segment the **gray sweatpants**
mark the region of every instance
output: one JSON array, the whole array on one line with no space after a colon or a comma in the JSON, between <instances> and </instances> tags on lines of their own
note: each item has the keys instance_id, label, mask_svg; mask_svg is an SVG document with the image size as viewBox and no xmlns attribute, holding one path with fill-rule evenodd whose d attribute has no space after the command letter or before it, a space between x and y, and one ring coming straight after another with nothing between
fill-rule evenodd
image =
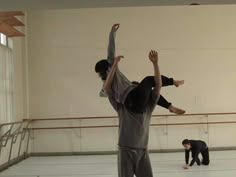
<instances>
[{"instance_id":1,"label":"gray sweatpants","mask_svg":"<svg viewBox=\"0 0 236 177\"><path fill-rule=\"evenodd\" d=\"M136 149L124 147L120 147L119 149L118 160L118 173L119 177L134 177L134 175L137 177L153 177L153 175L150 161L148 151L147 149Z\"/></svg>"}]
</instances>

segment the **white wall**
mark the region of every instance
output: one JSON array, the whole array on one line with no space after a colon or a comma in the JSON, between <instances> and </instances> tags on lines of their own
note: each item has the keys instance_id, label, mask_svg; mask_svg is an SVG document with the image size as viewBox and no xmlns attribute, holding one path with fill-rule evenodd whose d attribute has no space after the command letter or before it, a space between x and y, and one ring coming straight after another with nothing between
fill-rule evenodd
<instances>
[{"instance_id":1,"label":"white wall","mask_svg":"<svg viewBox=\"0 0 236 177\"><path fill-rule=\"evenodd\" d=\"M28 88L27 78L28 70L27 65L28 67L27 60L27 51L26 46L27 36L26 31L27 25L25 23L26 27L22 27L21 31L25 31L24 32L26 36L24 37L18 37L12 38L13 40L13 52L15 64L14 73L14 99L15 117L18 121L28 117L28 104L27 106L28 100L28 96L27 92ZM22 22L24 19L23 17Z\"/></svg>"},{"instance_id":2,"label":"white wall","mask_svg":"<svg viewBox=\"0 0 236 177\"><path fill-rule=\"evenodd\" d=\"M94 71L94 65L98 60L106 57L106 51L109 32L112 24L118 22L122 25L117 33L117 54L123 54L125 58L121 63L120 68L130 80L140 80L144 77L153 73L151 64L148 60L147 55L150 49L156 49L159 53L161 72L165 75L174 77L178 79L185 79L186 84L180 88L171 87L162 89L162 94L177 106L186 109L188 113L209 112L228 112L235 111L234 92L236 85L235 79L236 73L235 49L236 41L236 24L234 23L236 15L236 6L193 6L121 8L82 9L66 10L28 11L29 44L28 42L29 60L29 118L65 117L98 116L116 115L106 99L97 97L102 84ZM117 129L92 130L34 131L33 152L38 152L106 150L115 150L117 140ZM210 126L207 132L205 126L168 127L168 131L164 128L151 128L150 149L180 148L181 140L186 137L206 140L212 146L236 146L235 142L231 141L234 133L235 125L216 125ZM196 118L164 118L152 120L155 122L195 122L211 120L234 120L236 116L222 116L205 118L204 115ZM80 121L70 122L58 123L47 122L42 124L35 123L34 126L81 125ZM157 106L153 114L162 114L169 112ZM92 121L93 124L115 123L115 120L107 121ZM83 121L83 125L88 123Z\"/></svg>"},{"instance_id":3,"label":"white wall","mask_svg":"<svg viewBox=\"0 0 236 177\"><path fill-rule=\"evenodd\" d=\"M28 110L27 106L28 102L27 85L27 52L26 46L27 40L27 22L25 17L19 17L19 18L25 25L25 27L19 27L18 29L24 33L26 37L16 37L12 38L13 43L13 47L14 71L14 91L13 89L14 97L13 103L14 115L14 120L12 121L20 121L23 119L28 118ZM11 138L10 138L7 144L7 146L2 148L0 159L0 165L6 163L8 160L9 155L10 151ZM16 158L18 155L19 148L21 135L19 135L17 140L15 144L13 145L11 159ZM26 148L26 142L27 138L25 138L25 140L22 144L20 155L22 155ZM17 128L20 124L16 124L13 128L13 131ZM9 126L5 128L7 130L11 126Z\"/></svg>"}]
</instances>

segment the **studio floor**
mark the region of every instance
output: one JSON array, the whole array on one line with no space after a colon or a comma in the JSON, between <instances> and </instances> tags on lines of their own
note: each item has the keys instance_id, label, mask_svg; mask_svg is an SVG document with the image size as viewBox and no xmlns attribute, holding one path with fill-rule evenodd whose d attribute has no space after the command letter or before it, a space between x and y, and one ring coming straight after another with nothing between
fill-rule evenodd
<instances>
[{"instance_id":1,"label":"studio floor","mask_svg":"<svg viewBox=\"0 0 236 177\"><path fill-rule=\"evenodd\" d=\"M37 157L31 157L19 163L0 173L0 177L56 177L54 176L63 177L117 177L117 155L98 155L96 156L92 155L90 156L79 156ZM210 153L210 158L211 162L210 166L194 166L188 170L183 170L181 165L184 165L184 153L151 153L150 156L151 158L154 177L236 177L236 151L215 151Z\"/></svg>"}]
</instances>

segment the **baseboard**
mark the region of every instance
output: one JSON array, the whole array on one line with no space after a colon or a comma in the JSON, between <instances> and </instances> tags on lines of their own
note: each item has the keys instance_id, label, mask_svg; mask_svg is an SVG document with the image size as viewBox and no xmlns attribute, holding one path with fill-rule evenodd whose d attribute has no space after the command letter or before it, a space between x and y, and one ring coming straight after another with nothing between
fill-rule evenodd
<instances>
[{"instance_id":1,"label":"baseboard","mask_svg":"<svg viewBox=\"0 0 236 177\"><path fill-rule=\"evenodd\" d=\"M13 159L8 162L4 163L5 164L0 165L0 172L4 170L5 170L11 166L12 166L30 157L30 155L28 154L22 154L22 155Z\"/></svg>"},{"instance_id":2,"label":"baseboard","mask_svg":"<svg viewBox=\"0 0 236 177\"><path fill-rule=\"evenodd\" d=\"M34 157L43 156L65 156L82 155L116 155L117 153L117 151L87 151L85 152L38 152L30 153L30 156ZM183 152L183 149L164 149L158 150L152 149L148 151L151 153L170 153ZM212 147L208 149L211 151L223 151L236 150L236 146L232 146L234 147Z\"/></svg>"}]
</instances>

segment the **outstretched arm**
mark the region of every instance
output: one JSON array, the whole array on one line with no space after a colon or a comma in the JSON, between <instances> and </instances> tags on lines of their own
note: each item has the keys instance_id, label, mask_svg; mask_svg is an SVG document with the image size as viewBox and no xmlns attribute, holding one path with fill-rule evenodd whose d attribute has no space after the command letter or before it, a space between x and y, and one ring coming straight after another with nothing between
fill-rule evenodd
<instances>
[{"instance_id":1,"label":"outstretched arm","mask_svg":"<svg viewBox=\"0 0 236 177\"><path fill-rule=\"evenodd\" d=\"M186 164L182 167L185 169L189 169L189 153L190 151L189 150L185 150L185 160Z\"/></svg>"},{"instance_id":2,"label":"outstretched arm","mask_svg":"<svg viewBox=\"0 0 236 177\"><path fill-rule=\"evenodd\" d=\"M109 72L106 80L104 84L104 88L103 88L106 93L109 93L111 89L112 82L116 71L118 67L118 64L121 58L125 58L122 56L117 56L115 59L113 64Z\"/></svg>"},{"instance_id":3,"label":"outstretched arm","mask_svg":"<svg viewBox=\"0 0 236 177\"><path fill-rule=\"evenodd\" d=\"M189 163L189 150L185 150L185 160L187 166Z\"/></svg>"},{"instance_id":4,"label":"outstretched arm","mask_svg":"<svg viewBox=\"0 0 236 177\"><path fill-rule=\"evenodd\" d=\"M161 94L160 93L161 88L162 86L162 82L161 78L160 71L158 63L158 53L156 51L152 50L149 53L149 58L152 63L153 63L154 71L155 87L155 89L154 90L157 95Z\"/></svg>"},{"instance_id":5,"label":"outstretched arm","mask_svg":"<svg viewBox=\"0 0 236 177\"><path fill-rule=\"evenodd\" d=\"M200 164L200 162L198 157L200 152L199 148L198 150L193 152L192 150L192 158L193 158L190 164L190 166L194 166L193 165L196 161L199 166Z\"/></svg>"},{"instance_id":6,"label":"outstretched arm","mask_svg":"<svg viewBox=\"0 0 236 177\"><path fill-rule=\"evenodd\" d=\"M110 64L111 65L113 64L115 56L115 38L116 32L119 28L120 24L114 24L112 27L109 37L108 51L108 55L107 58L108 56L108 61Z\"/></svg>"}]
</instances>

